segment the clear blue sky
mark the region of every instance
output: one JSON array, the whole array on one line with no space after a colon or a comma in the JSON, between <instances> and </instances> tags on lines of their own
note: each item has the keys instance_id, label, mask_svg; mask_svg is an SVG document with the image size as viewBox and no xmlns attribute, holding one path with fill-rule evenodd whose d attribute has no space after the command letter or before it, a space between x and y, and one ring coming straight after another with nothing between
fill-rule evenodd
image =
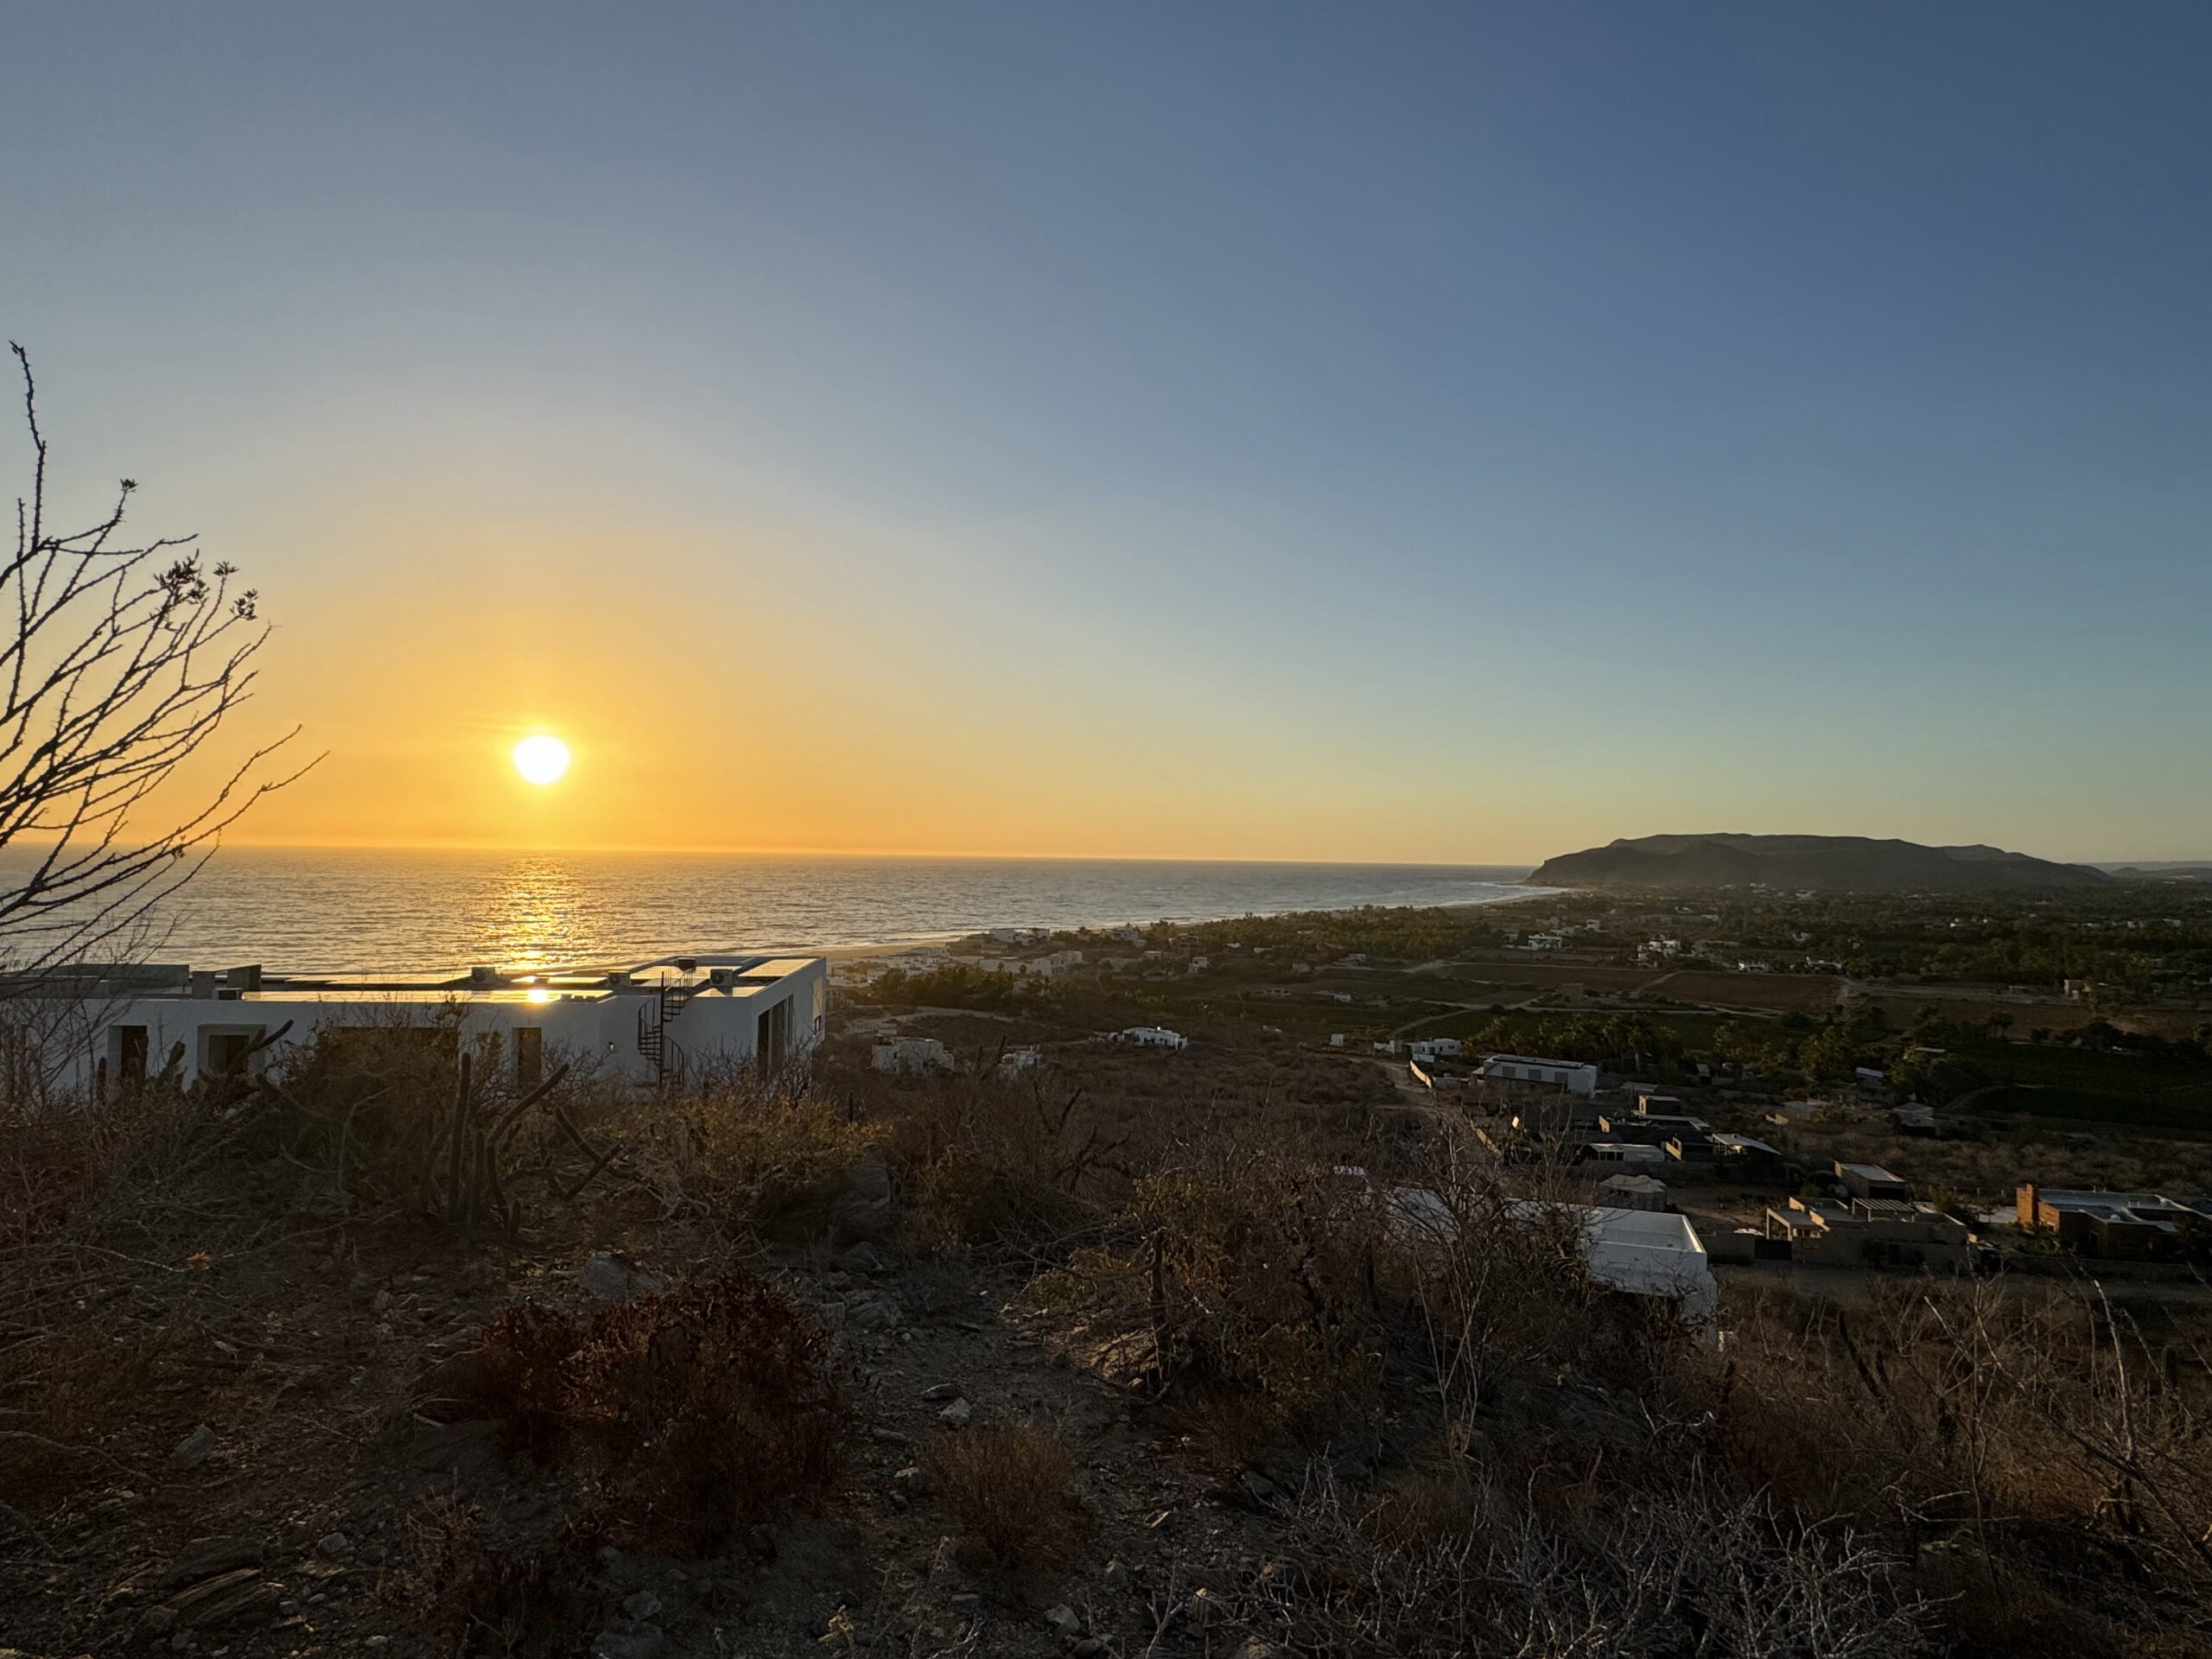
<instances>
[{"instance_id":1,"label":"clear blue sky","mask_svg":"<svg viewBox=\"0 0 2212 1659\"><path fill-rule=\"evenodd\" d=\"M274 836L846 846L943 850L1507 860L1661 830L1829 830L1996 842L2064 858L2211 855L2212 588L2212 12L2199 5L272 5L21 8L0 53L0 330L34 349L64 458L95 480L130 470L158 528L197 528L258 579L284 629L262 707L304 720L332 762L267 822ZM519 830L464 777L479 733L546 719L605 760L600 813ZM607 723L604 704L640 693L709 706L688 747Z\"/></svg>"}]
</instances>

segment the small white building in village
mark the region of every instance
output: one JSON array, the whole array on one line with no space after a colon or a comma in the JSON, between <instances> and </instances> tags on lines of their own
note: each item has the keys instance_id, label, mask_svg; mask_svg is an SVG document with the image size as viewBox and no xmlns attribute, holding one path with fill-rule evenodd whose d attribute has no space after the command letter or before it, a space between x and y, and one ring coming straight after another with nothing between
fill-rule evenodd
<instances>
[{"instance_id":1,"label":"small white building in village","mask_svg":"<svg viewBox=\"0 0 2212 1659\"><path fill-rule=\"evenodd\" d=\"M1157 1047L1179 1050L1188 1046L1189 1039L1182 1034L1164 1027L1137 1027L1126 1029L1115 1034L1114 1040L1128 1042L1141 1047Z\"/></svg>"},{"instance_id":2,"label":"small white building in village","mask_svg":"<svg viewBox=\"0 0 2212 1659\"><path fill-rule=\"evenodd\" d=\"M718 1065L753 1065L772 1071L801 1059L823 1037L827 1006L827 967L822 957L754 954L669 957L611 970L509 974L482 967L454 979L382 976L276 976L253 966L209 973L182 966L86 967L42 976L41 986L84 1008L88 1037L76 1082L87 1090L110 1093L166 1071L184 1084L210 1075L254 1075L319 1034L419 1027L491 1041L525 1084L563 1060L593 1060L603 1074L654 1087L697 1075Z\"/></svg>"}]
</instances>

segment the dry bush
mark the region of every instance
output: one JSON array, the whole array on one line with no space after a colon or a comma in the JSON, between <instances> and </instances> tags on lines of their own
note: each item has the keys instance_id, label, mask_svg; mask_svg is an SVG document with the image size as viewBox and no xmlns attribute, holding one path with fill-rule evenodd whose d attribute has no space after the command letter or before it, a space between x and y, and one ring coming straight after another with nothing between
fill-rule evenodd
<instances>
[{"instance_id":1,"label":"dry bush","mask_svg":"<svg viewBox=\"0 0 2212 1659\"><path fill-rule=\"evenodd\" d=\"M1042 1567L1059 1559L1072 1537L1077 1516L1074 1491L1076 1460L1056 1434L1031 1422L1001 1427L971 1428L940 1435L926 1451L925 1466L939 1502L957 1517L965 1532L985 1545L998 1565L1009 1567Z\"/></svg>"},{"instance_id":2,"label":"dry bush","mask_svg":"<svg viewBox=\"0 0 2212 1659\"><path fill-rule=\"evenodd\" d=\"M148 1327L129 1323L118 1329L100 1322L16 1340L0 1351L0 1495L16 1498L60 1494L77 1485L110 1460L100 1443L139 1418L168 1361L185 1344L185 1334L175 1324Z\"/></svg>"},{"instance_id":3,"label":"dry bush","mask_svg":"<svg viewBox=\"0 0 2212 1659\"><path fill-rule=\"evenodd\" d=\"M1127 1220L1143 1244L1130 1253L1138 1271L1123 1294L1143 1294L1163 1390L1183 1385L1216 1396L1215 1428L1249 1441L1288 1438L1319 1444L1372 1415L1379 1387L1380 1312L1376 1273L1387 1226L1363 1184L1291 1157L1221 1144L1201 1151L1190 1163L1141 1179Z\"/></svg>"},{"instance_id":4,"label":"dry bush","mask_svg":"<svg viewBox=\"0 0 2212 1659\"><path fill-rule=\"evenodd\" d=\"M1503 1489L1466 1476L1446 1502L1422 1499L1420 1526L1408 1526L1406 1509L1386 1504L1363 1516L1319 1465L1283 1518L1289 1544L1284 1568L1262 1576L1254 1614L1291 1652L1372 1651L1417 1656L1497 1653L1554 1659L1633 1659L1693 1654L1709 1659L1907 1659L1927 1646L1918 1609L1896 1581L1897 1563L1850 1535L1831 1535L1791 1526L1759 1503L1726 1503L1690 1468L1662 1492L1562 1495L1541 1516L1525 1488Z\"/></svg>"},{"instance_id":5,"label":"dry bush","mask_svg":"<svg viewBox=\"0 0 2212 1659\"><path fill-rule=\"evenodd\" d=\"M1885 1530L1927 1563L1929 1591L1961 1654L2055 1650L2060 1630L2077 1630L2075 1651L2126 1643L2185 1652L2212 1627L2212 1393L2202 1324L2152 1339L2091 1287L1887 1281L1853 1309L1771 1295L1738 1306L1725 1354L1707 1361L1716 1420L1712 1445L1743 1483L1766 1485L1805 1516L1847 1512Z\"/></svg>"},{"instance_id":6,"label":"dry bush","mask_svg":"<svg viewBox=\"0 0 2212 1659\"><path fill-rule=\"evenodd\" d=\"M1047 1249L1095 1228L1102 1215L1101 1192L1116 1186L1123 1141L1099 1119L1084 1093L1051 1077L1001 1077L987 1066L978 1072L961 1072L869 1090L869 1104L887 1122L893 1147L914 1176L911 1230L931 1244L994 1247L1019 1252Z\"/></svg>"},{"instance_id":7,"label":"dry bush","mask_svg":"<svg viewBox=\"0 0 2212 1659\"><path fill-rule=\"evenodd\" d=\"M634 1145L642 1176L662 1193L664 1207L696 1209L773 1236L798 1236L828 1231L850 1171L870 1154L877 1133L839 1110L825 1099L747 1069L715 1073L678 1099L656 1101L650 1109L601 1114L601 1127Z\"/></svg>"},{"instance_id":8,"label":"dry bush","mask_svg":"<svg viewBox=\"0 0 2212 1659\"><path fill-rule=\"evenodd\" d=\"M173 1087L150 1083L102 1102L74 1102L54 1097L31 1099L0 1095L0 1249L14 1248L52 1236L82 1217L104 1193L151 1163L176 1163L186 1142L207 1128L211 1118L203 1103Z\"/></svg>"},{"instance_id":9,"label":"dry bush","mask_svg":"<svg viewBox=\"0 0 2212 1659\"><path fill-rule=\"evenodd\" d=\"M388 1586L388 1592L420 1617L441 1653L460 1659L552 1659L574 1652L575 1631L588 1625L600 1602L590 1568L590 1538L570 1532L543 1549L518 1552L500 1548L491 1541L485 1516L474 1505L453 1498L435 1499L410 1529L410 1557Z\"/></svg>"},{"instance_id":10,"label":"dry bush","mask_svg":"<svg viewBox=\"0 0 2212 1659\"><path fill-rule=\"evenodd\" d=\"M435 1374L428 1389L442 1414L497 1418L541 1459L573 1468L588 1482L606 1521L684 1547L709 1548L739 1528L825 1496L848 1413L834 1380L827 1332L788 1299L755 1275L738 1272L703 1284L571 1318L531 1304L513 1308L486 1329L482 1344Z\"/></svg>"}]
</instances>

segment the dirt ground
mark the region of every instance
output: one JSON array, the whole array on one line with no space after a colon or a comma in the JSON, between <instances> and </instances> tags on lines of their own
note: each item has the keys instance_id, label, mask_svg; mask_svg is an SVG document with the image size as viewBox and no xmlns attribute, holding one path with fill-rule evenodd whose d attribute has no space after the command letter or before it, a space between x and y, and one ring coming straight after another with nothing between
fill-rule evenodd
<instances>
[{"instance_id":1,"label":"dirt ground","mask_svg":"<svg viewBox=\"0 0 2212 1659\"><path fill-rule=\"evenodd\" d=\"M1268 1561L1268 1478L1208 1467L1171 1414L1133 1390L1127 1355L1103 1354L1020 1300L1026 1274L944 1256L868 1251L837 1266L819 1244L737 1260L712 1229L658 1214L647 1194L617 1189L514 1243L471 1243L397 1217L301 1223L283 1168L225 1160L128 1220L135 1249L78 1243L15 1261L0 1345L46 1357L30 1376L74 1393L71 1435L16 1446L0 1530L0 1639L29 1656L177 1651L223 1656L453 1653L456 1638L429 1606L455 1539L520 1559L555 1543L574 1517L556 1474L501 1451L495 1424L433 1422L417 1411L424 1376L514 1301L589 1308L579 1269L604 1252L676 1285L753 1267L830 1325L852 1421L835 1488L716 1557L682 1560L603 1546L582 1575L540 1588L537 1605L561 1637L512 1649L643 1659L657 1655L855 1651L1010 1653L1226 1651L1227 1606ZM1021 1421L1045 1425L1075 1453L1074 1510L1057 1561L1014 1573L975 1560L918 1470L936 1438ZM481 1630L468 1652L504 1650Z\"/></svg>"}]
</instances>

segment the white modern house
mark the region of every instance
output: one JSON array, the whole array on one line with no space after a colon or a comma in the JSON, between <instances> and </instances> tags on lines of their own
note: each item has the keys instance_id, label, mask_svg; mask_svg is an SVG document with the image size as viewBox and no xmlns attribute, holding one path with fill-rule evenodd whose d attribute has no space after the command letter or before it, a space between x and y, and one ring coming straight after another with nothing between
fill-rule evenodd
<instances>
[{"instance_id":1,"label":"white modern house","mask_svg":"<svg viewBox=\"0 0 2212 1659\"><path fill-rule=\"evenodd\" d=\"M184 1084L207 1075L257 1073L320 1033L452 1028L457 1039L499 1037L496 1050L525 1084L561 1060L595 1059L601 1072L651 1087L680 1081L718 1065L752 1065L772 1071L800 1059L823 1036L827 1004L827 965L821 957L753 954L667 957L612 970L510 974L478 967L463 978L377 976L278 977L253 966L210 973L181 966L86 967L46 981L83 1007L90 1039L77 1081L86 1089L111 1092L168 1070Z\"/></svg>"}]
</instances>

